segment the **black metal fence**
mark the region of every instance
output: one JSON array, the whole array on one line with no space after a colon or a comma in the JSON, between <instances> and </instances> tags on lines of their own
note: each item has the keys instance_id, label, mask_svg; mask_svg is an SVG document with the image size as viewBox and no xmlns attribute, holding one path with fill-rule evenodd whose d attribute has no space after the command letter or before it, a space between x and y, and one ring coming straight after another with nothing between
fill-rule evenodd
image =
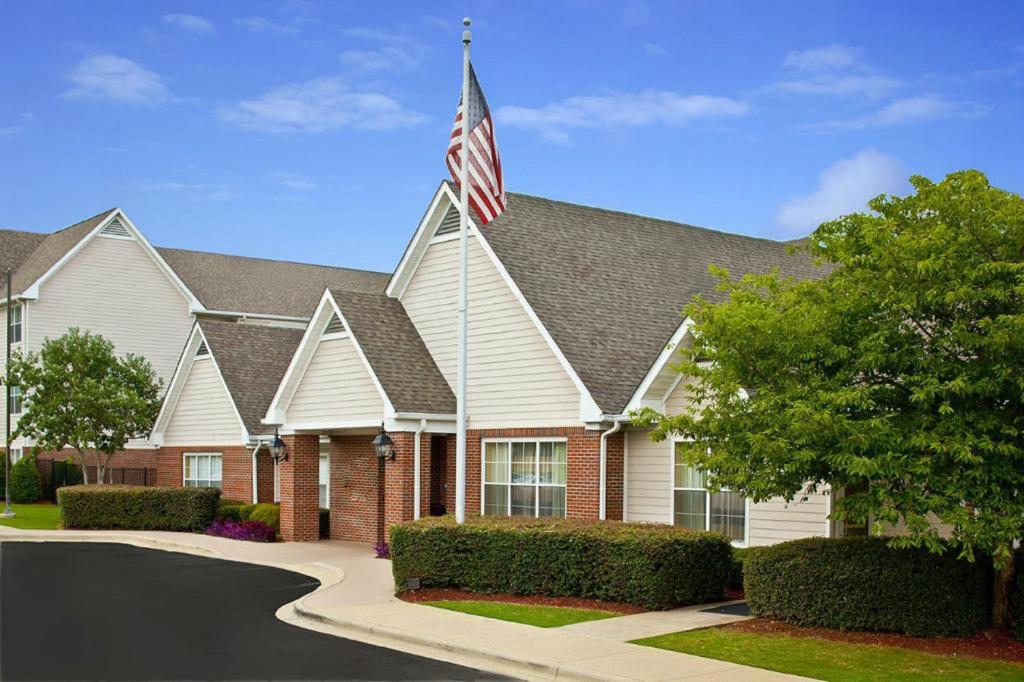
<instances>
[{"instance_id":1,"label":"black metal fence","mask_svg":"<svg viewBox=\"0 0 1024 682\"><path fill-rule=\"evenodd\" d=\"M42 480L43 498L56 502L56 492L59 487L83 483L82 468L70 461L51 459L38 459L36 463ZM156 468L106 467L102 483L145 486L156 485ZM89 482L97 481L97 466L86 466Z\"/></svg>"}]
</instances>

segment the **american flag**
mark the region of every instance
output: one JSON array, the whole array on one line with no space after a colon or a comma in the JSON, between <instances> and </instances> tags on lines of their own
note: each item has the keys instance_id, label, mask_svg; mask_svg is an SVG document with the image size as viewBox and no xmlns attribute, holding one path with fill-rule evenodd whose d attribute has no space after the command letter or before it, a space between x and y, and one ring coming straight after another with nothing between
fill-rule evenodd
<instances>
[{"instance_id":1,"label":"american flag","mask_svg":"<svg viewBox=\"0 0 1024 682\"><path fill-rule=\"evenodd\" d=\"M462 127L464 120L469 126L468 145L468 177L469 183L468 190L469 204L474 210L482 225L489 223L506 209L506 200L500 159L493 130L493 122L485 99L474 71L470 65L469 96L468 107L460 100L446 156L446 163L457 186L461 187L461 155Z\"/></svg>"}]
</instances>

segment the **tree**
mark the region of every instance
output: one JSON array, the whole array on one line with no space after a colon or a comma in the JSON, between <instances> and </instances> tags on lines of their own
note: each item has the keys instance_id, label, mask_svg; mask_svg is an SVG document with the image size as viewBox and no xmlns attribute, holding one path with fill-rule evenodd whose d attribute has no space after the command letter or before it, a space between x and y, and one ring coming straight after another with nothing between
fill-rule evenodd
<instances>
[{"instance_id":1,"label":"tree","mask_svg":"<svg viewBox=\"0 0 1024 682\"><path fill-rule=\"evenodd\" d=\"M75 451L78 464L85 470L88 457L97 468L97 482L103 482L105 471L114 453L123 449L130 439L145 437L149 432L159 410L161 383L146 358L130 354L120 358L115 354L113 344L101 336L71 328L61 338L44 341L41 352L13 356L11 366L11 383L20 386L27 397L25 410L18 420L15 435L34 439L37 448L56 451L69 447Z\"/></svg>"},{"instance_id":2,"label":"tree","mask_svg":"<svg viewBox=\"0 0 1024 682\"><path fill-rule=\"evenodd\" d=\"M655 439L678 433L694 439L685 446L686 461L707 471L711 487L727 487L757 501L779 495L789 500L824 485L846 493L834 499L831 518L863 523L870 519L873 534L899 523L905 533L890 540L894 546L924 546L939 553L946 548L933 521L949 524L952 544L968 560L978 553L990 554L997 569L994 623L1004 625L1013 571L1013 542L1024 536L1024 198L990 186L984 174L965 170L936 183L919 176L910 179L916 191L908 197L881 196L868 203L872 212L849 215L821 225L801 247L826 264L823 279L798 282L772 274L733 278L718 270L724 297L718 304L699 298L687 307L695 338L678 369L693 376L694 407L679 415L658 415L648 410L634 416L639 423L656 423Z\"/></svg>"}]
</instances>

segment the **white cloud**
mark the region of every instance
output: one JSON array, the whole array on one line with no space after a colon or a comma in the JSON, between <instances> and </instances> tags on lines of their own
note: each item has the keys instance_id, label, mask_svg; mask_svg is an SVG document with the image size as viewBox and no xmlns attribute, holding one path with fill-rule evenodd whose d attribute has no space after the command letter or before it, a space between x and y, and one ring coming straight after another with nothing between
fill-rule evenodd
<instances>
[{"instance_id":1,"label":"white cloud","mask_svg":"<svg viewBox=\"0 0 1024 682\"><path fill-rule=\"evenodd\" d=\"M654 57L667 55L668 51L663 47L655 43L645 41L641 43L641 47L644 53L648 56L654 56Z\"/></svg>"},{"instance_id":2,"label":"white cloud","mask_svg":"<svg viewBox=\"0 0 1024 682\"><path fill-rule=\"evenodd\" d=\"M348 50L341 53L340 58L344 64L365 71L406 71L418 66L419 60L403 48L391 46L384 46L378 49L366 50Z\"/></svg>"},{"instance_id":3,"label":"white cloud","mask_svg":"<svg viewBox=\"0 0 1024 682\"><path fill-rule=\"evenodd\" d=\"M275 22L264 17L249 17L235 20L235 24L248 31L255 34L264 34L279 37L277 36L293 35L297 34L299 30L297 26L293 24L286 24Z\"/></svg>"},{"instance_id":4,"label":"white cloud","mask_svg":"<svg viewBox=\"0 0 1024 682\"><path fill-rule=\"evenodd\" d=\"M546 138L557 141L567 141L570 128L603 128L636 127L655 124L678 125L701 119L742 117L751 111L748 104L731 98L702 95L685 95L668 91L645 91L638 93L620 93L597 96L578 96L538 107L504 106L497 111L498 119L506 125L539 131Z\"/></svg>"},{"instance_id":5,"label":"white cloud","mask_svg":"<svg viewBox=\"0 0 1024 682\"><path fill-rule=\"evenodd\" d=\"M128 59L109 54L84 57L67 76L73 87L64 94L72 98L85 98L106 99L128 104L141 105L154 105L171 99L170 92L159 75Z\"/></svg>"},{"instance_id":6,"label":"white cloud","mask_svg":"<svg viewBox=\"0 0 1024 682\"><path fill-rule=\"evenodd\" d=\"M340 78L317 78L301 83L286 85L272 90L255 99L242 101L233 106L220 109L222 119L245 129L271 133L322 132L346 127L365 130L390 130L418 124L426 120L424 115L407 109L391 96L371 91L355 91Z\"/></svg>"},{"instance_id":7,"label":"white cloud","mask_svg":"<svg viewBox=\"0 0 1024 682\"><path fill-rule=\"evenodd\" d=\"M164 14L162 19L164 23L175 25L189 32L199 35L207 35L214 32L214 25L208 20L199 16L187 14L175 14Z\"/></svg>"},{"instance_id":8,"label":"white cloud","mask_svg":"<svg viewBox=\"0 0 1024 682\"><path fill-rule=\"evenodd\" d=\"M801 51L792 51L788 53L783 63L784 67L799 71L815 72L865 67L861 58L862 51L858 48L837 44Z\"/></svg>"},{"instance_id":9,"label":"white cloud","mask_svg":"<svg viewBox=\"0 0 1024 682\"><path fill-rule=\"evenodd\" d=\"M317 189L319 185L298 174L286 172L274 172L269 175L288 189L299 190L310 190Z\"/></svg>"},{"instance_id":10,"label":"white cloud","mask_svg":"<svg viewBox=\"0 0 1024 682\"><path fill-rule=\"evenodd\" d=\"M788 236L802 236L813 230L821 223L849 213L866 210L867 201L882 193L898 193L907 186L907 175L902 162L873 148L867 148L849 158L840 160L827 168L819 175L817 188L811 194L790 200L782 204L777 211L776 224Z\"/></svg>"},{"instance_id":11,"label":"white cloud","mask_svg":"<svg viewBox=\"0 0 1024 682\"><path fill-rule=\"evenodd\" d=\"M921 121L948 118L977 118L985 115L991 111L992 106L969 102L956 102L937 96L925 95L896 100L877 110L861 116L850 119L834 120L809 126L820 131L859 130L885 127Z\"/></svg>"}]
</instances>

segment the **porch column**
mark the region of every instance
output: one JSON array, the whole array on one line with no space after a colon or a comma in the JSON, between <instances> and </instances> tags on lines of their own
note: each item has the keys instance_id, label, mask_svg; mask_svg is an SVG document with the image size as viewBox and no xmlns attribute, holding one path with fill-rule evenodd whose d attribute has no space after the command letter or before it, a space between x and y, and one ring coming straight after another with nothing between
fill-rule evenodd
<instances>
[{"instance_id":1,"label":"porch column","mask_svg":"<svg viewBox=\"0 0 1024 682\"><path fill-rule=\"evenodd\" d=\"M385 530L394 524L413 519L414 492L414 453L416 434L412 432L391 433L395 448L395 459L385 463ZM425 433L421 435L421 479L425 468L429 480L429 466L430 436Z\"/></svg>"},{"instance_id":2,"label":"porch column","mask_svg":"<svg viewBox=\"0 0 1024 682\"><path fill-rule=\"evenodd\" d=\"M319 536L318 508L319 502L319 436L315 434L282 435L288 457L280 466L280 491L281 495L280 514L281 535L285 541L317 541Z\"/></svg>"}]
</instances>

